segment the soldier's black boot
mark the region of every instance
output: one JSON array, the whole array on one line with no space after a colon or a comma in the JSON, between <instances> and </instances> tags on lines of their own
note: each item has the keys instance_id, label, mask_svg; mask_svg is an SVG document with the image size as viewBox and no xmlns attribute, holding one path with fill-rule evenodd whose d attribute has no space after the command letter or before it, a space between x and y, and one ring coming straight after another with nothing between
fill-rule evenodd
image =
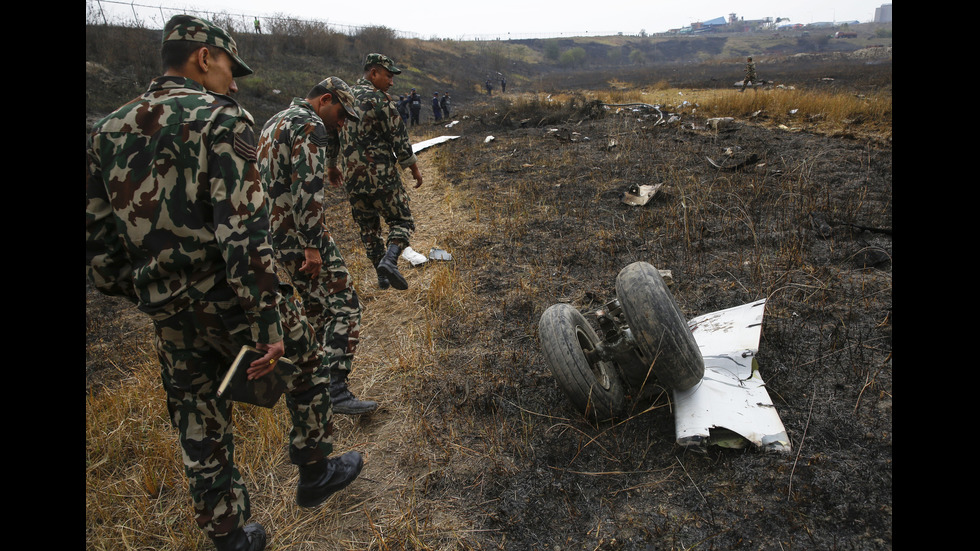
<instances>
[{"instance_id":1,"label":"soldier's black boot","mask_svg":"<svg viewBox=\"0 0 980 551\"><path fill-rule=\"evenodd\" d=\"M363 458L357 451L350 451L339 457L325 459L313 464L299 466L300 479L297 488L296 501L299 506L311 508L320 505L333 494L349 485L359 474L363 466Z\"/></svg>"},{"instance_id":2,"label":"soldier's black boot","mask_svg":"<svg viewBox=\"0 0 980 551\"><path fill-rule=\"evenodd\" d=\"M227 535L213 538L212 539L218 551L261 551L265 549L267 536L265 531L261 524L257 523L250 523L245 526L238 528Z\"/></svg>"},{"instance_id":3,"label":"soldier's black boot","mask_svg":"<svg viewBox=\"0 0 980 551\"><path fill-rule=\"evenodd\" d=\"M332 412L338 414L359 415L371 412L378 408L378 404L376 401L368 400L360 400L356 398L348 388L347 377L348 373L331 370L330 392L330 396L332 404Z\"/></svg>"},{"instance_id":4,"label":"soldier's black boot","mask_svg":"<svg viewBox=\"0 0 980 551\"><path fill-rule=\"evenodd\" d=\"M387 289L391 286L389 281L387 277L381 271L376 268L377 272L378 280L378 285L381 290Z\"/></svg>"},{"instance_id":5,"label":"soldier's black boot","mask_svg":"<svg viewBox=\"0 0 980 551\"><path fill-rule=\"evenodd\" d=\"M408 287L407 281L400 273L397 267L397 261L402 249L400 245L393 243L389 245L385 255L377 266L377 273L385 275L388 280L393 287L399 290L406 290Z\"/></svg>"}]
</instances>

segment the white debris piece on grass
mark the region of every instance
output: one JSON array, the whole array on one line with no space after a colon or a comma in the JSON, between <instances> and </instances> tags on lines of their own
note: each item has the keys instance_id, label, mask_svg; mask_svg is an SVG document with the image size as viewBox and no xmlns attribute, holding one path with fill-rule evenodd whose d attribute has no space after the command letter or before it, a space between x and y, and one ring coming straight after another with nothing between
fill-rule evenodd
<instances>
[{"instance_id":1,"label":"white debris piece on grass","mask_svg":"<svg viewBox=\"0 0 980 551\"><path fill-rule=\"evenodd\" d=\"M452 255L448 252L442 249L436 248L431 248L429 252L428 258L431 260L441 260L448 261L452 260Z\"/></svg>"},{"instance_id":2,"label":"white debris piece on grass","mask_svg":"<svg viewBox=\"0 0 980 551\"><path fill-rule=\"evenodd\" d=\"M429 147L451 140L459 138L459 136L440 136L438 137L429 139L412 145L413 153L417 153Z\"/></svg>"},{"instance_id":3,"label":"white debris piece on grass","mask_svg":"<svg viewBox=\"0 0 980 551\"><path fill-rule=\"evenodd\" d=\"M716 129L721 129L730 126L734 121L734 117L716 117L714 118L710 118L706 120L707 126Z\"/></svg>"},{"instance_id":4,"label":"white debris piece on grass","mask_svg":"<svg viewBox=\"0 0 980 551\"><path fill-rule=\"evenodd\" d=\"M705 370L702 380L691 389L674 392L676 412L675 419L676 442L684 447L714 444L725 447L742 447L747 442L769 451L790 452L791 443L758 370L758 364L755 360L758 351L766 299L707 314L691 319L688 323L703 358Z\"/></svg>"},{"instance_id":5,"label":"white debris piece on grass","mask_svg":"<svg viewBox=\"0 0 980 551\"><path fill-rule=\"evenodd\" d=\"M424 263L428 260L426 256L421 254L414 250L410 247L406 247L402 252L402 257L409 262L414 266L420 265Z\"/></svg>"},{"instance_id":6,"label":"white debris piece on grass","mask_svg":"<svg viewBox=\"0 0 980 551\"><path fill-rule=\"evenodd\" d=\"M628 205L635 206L641 206L647 204L651 199L663 185L663 183L659 183L654 185L631 185L623 195L622 202Z\"/></svg>"}]
</instances>

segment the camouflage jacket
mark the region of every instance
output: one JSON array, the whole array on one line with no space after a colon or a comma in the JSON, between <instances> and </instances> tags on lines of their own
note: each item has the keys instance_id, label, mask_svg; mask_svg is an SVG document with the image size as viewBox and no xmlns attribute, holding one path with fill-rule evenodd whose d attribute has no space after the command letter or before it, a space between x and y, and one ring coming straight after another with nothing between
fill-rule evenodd
<instances>
[{"instance_id":1,"label":"camouflage jacket","mask_svg":"<svg viewBox=\"0 0 980 551\"><path fill-rule=\"evenodd\" d=\"M746 63L745 76L750 79L756 77L756 67L754 62Z\"/></svg>"},{"instance_id":2,"label":"camouflage jacket","mask_svg":"<svg viewBox=\"0 0 980 551\"><path fill-rule=\"evenodd\" d=\"M348 120L340 133L341 155L345 184L348 190L367 189L377 189L393 182L401 183L397 167L405 168L417 162L405 125L389 95L376 89L371 82L361 77L351 91L357 101L355 105L360 121Z\"/></svg>"},{"instance_id":3,"label":"camouflage jacket","mask_svg":"<svg viewBox=\"0 0 980 551\"><path fill-rule=\"evenodd\" d=\"M258 144L259 172L270 203L270 215L274 246L281 251L296 250L310 247L320 249L325 242L324 234L326 230L323 207L326 167L338 167L339 138L337 131L328 131L308 100L294 97L290 106L269 119L262 130Z\"/></svg>"},{"instance_id":4,"label":"camouflage jacket","mask_svg":"<svg viewBox=\"0 0 980 551\"><path fill-rule=\"evenodd\" d=\"M86 224L87 278L103 293L127 297L155 319L163 319L186 308L211 290L230 285L243 309L254 342L271 343L283 339L278 307L280 298L264 194L257 171L252 116L229 97L208 92L197 82L181 77L157 77L146 92L98 122L87 139Z\"/></svg>"}]
</instances>

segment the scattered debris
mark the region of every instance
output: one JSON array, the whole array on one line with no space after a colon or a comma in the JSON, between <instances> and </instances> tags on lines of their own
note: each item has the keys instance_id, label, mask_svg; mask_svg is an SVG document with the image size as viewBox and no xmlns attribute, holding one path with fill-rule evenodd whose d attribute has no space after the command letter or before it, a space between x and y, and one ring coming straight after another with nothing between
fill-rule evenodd
<instances>
[{"instance_id":1,"label":"scattered debris","mask_svg":"<svg viewBox=\"0 0 980 551\"><path fill-rule=\"evenodd\" d=\"M413 153L417 153L422 150L435 145L451 140L459 138L459 136L442 136L423 141L412 145Z\"/></svg>"},{"instance_id":2,"label":"scattered debris","mask_svg":"<svg viewBox=\"0 0 980 551\"><path fill-rule=\"evenodd\" d=\"M453 120L453 121L445 125L446 128L451 128L460 122L459 120Z\"/></svg>"},{"instance_id":3,"label":"scattered debris","mask_svg":"<svg viewBox=\"0 0 980 551\"><path fill-rule=\"evenodd\" d=\"M452 261L452 255L446 251L442 249L435 248L431 248L429 252L428 258L431 260L435 260Z\"/></svg>"},{"instance_id":4,"label":"scattered debris","mask_svg":"<svg viewBox=\"0 0 980 551\"><path fill-rule=\"evenodd\" d=\"M495 139L494 136L490 135L485 138L484 143L488 143L494 140Z\"/></svg>"},{"instance_id":5,"label":"scattered debris","mask_svg":"<svg viewBox=\"0 0 980 551\"><path fill-rule=\"evenodd\" d=\"M663 185L663 183L659 183L654 185L640 185L634 184L630 185L627 191L622 195L622 202L628 205L637 206L641 206L647 204Z\"/></svg>"},{"instance_id":6,"label":"scattered debris","mask_svg":"<svg viewBox=\"0 0 980 551\"><path fill-rule=\"evenodd\" d=\"M658 121L653 124L660 124L663 120L663 114L661 111L659 106L643 103L627 103L625 104L605 104L607 108L610 107L634 107L632 111L647 110L655 111L659 117Z\"/></svg>"},{"instance_id":7,"label":"scattered debris","mask_svg":"<svg viewBox=\"0 0 980 551\"><path fill-rule=\"evenodd\" d=\"M417 266L425 263L428 259L423 255L414 250L410 247L406 247L402 252L401 256L412 264L412 266Z\"/></svg>"},{"instance_id":8,"label":"scattered debris","mask_svg":"<svg viewBox=\"0 0 980 551\"><path fill-rule=\"evenodd\" d=\"M582 141L588 141L590 138L582 136L579 132L572 131L566 128L561 128L548 131L553 132L555 137L560 140L575 143Z\"/></svg>"},{"instance_id":9,"label":"scattered debris","mask_svg":"<svg viewBox=\"0 0 980 551\"><path fill-rule=\"evenodd\" d=\"M732 165L724 165L720 164L709 157L705 158L711 165L720 170L727 170L732 171L758 164L761 158L756 153L751 154L743 160Z\"/></svg>"},{"instance_id":10,"label":"scattered debris","mask_svg":"<svg viewBox=\"0 0 980 551\"><path fill-rule=\"evenodd\" d=\"M732 126L734 122L734 117L716 117L714 118L710 118L706 120L707 126L717 130L727 128Z\"/></svg>"},{"instance_id":11,"label":"scattered debris","mask_svg":"<svg viewBox=\"0 0 980 551\"><path fill-rule=\"evenodd\" d=\"M411 263L413 267L421 265L425 263L429 260L442 260L447 261L452 260L452 255L443 249L435 248L430 249L428 256L426 256L416 251L410 247L406 247L402 252L401 257Z\"/></svg>"}]
</instances>

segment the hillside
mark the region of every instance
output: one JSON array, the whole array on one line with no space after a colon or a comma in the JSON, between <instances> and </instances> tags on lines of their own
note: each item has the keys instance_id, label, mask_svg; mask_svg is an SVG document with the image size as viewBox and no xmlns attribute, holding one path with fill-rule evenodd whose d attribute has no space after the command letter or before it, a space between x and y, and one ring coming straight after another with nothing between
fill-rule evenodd
<instances>
[{"instance_id":1,"label":"hillside","mask_svg":"<svg viewBox=\"0 0 980 551\"><path fill-rule=\"evenodd\" d=\"M236 98L253 114L259 126L293 97L304 95L312 85L331 73L353 83L360 75L360 64L368 51L388 52L403 69L390 93L396 96L415 88L429 98L434 91L449 92L460 107L485 94L484 83L490 77L499 93L499 75L505 76L510 92L553 92L572 89L603 90L623 85L686 88L724 88L741 79L746 56L755 56L761 78L790 86L844 73L850 86L860 91L890 89L891 69L891 37L870 24L860 30L858 39L837 40L796 32L770 33L735 33L699 36L610 37L468 42L451 40L433 41L398 39L386 28L367 29L355 37L324 30L313 25L296 22L270 27L271 34L236 33L240 51L256 74L238 80L240 91ZM86 34L86 116L90 123L143 91L147 83L159 73L159 31L118 27L88 26Z\"/></svg>"},{"instance_id":2,"label":"hillside","mask_svg":"<svg viewBox=\"0 0 980 551\"><path fill-rule=\"evenodd\" d=\"M413 249L445 248L454 258L411 268L401 262L411 288L403 292L378 290L342 191L327 189L328 217L365 309L351 384L355 394L380 401L380 410L365 418L335 417L335 449L361 451L367 460L360 478L313 513L293 504L297 476L284 451L290 419L282 403L272 410L236 408L236 458L251 492L253 517L270 530L270 551L671 550L893 549L892 229L891 58L863 58L867 43L845 52L788 51L759 57L761 77L776 83L754 93L734 94L731 83L741 79L744 47L736 38L695 37L686 45L669 41L679 57L641 66L610 64L608 51L638 37L622 37L583 46L592 61L573 68L549 59L548 44L397 41L382 45L408 69L396 81L396 92L414 86L424 91L449 87L459 106L452 129L432 123L411 129L413 142L449 133L460 137L419 154L425 185L410 192L417 225ZM673 272L671 292L685 318L766 299L757 365L793 446L790 453L769 453L750 447L683 448L675 443L673 395L655 383L631 398L628 414L613 422L591 422L572 407L542 355L538 321L549 305L568 303L596 326L596 312L614 297L617 273L636 260ZM86 291L86 549L210 550L194 523L178 449L166 413L150 323L133 306ZM250 35L240 42L256 74L241 80L240 100L261 122L328 72L354 80L365 43L339 38L332 55L313 55ZM139 64L157 44L152 33L127 31L95 39L87 85L87 120L141 90L156 68ZM631 185L665 184L651 202L637 208L621 201ZM486 97L481 85L492 67L507 68L508 93ZM605 106L639 100L663 109ZM709 125L709 116L732 116L728 124Z\"/></svg>"}]
</instances>

